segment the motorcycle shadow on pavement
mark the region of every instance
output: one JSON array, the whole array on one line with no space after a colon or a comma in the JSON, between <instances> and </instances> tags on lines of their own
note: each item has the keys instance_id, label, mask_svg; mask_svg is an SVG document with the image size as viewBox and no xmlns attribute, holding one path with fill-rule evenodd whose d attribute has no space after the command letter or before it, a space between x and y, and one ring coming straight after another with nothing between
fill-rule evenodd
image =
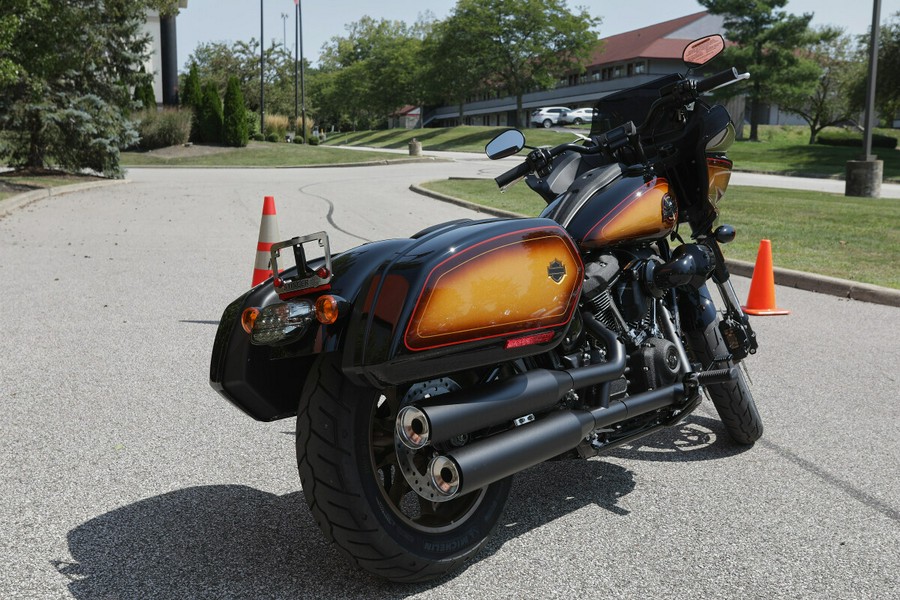
<instances>
[{"instance_id":1,"label":"motorcycle shadow on pavement","mask_svg":"<svg viewBox=\"0 0 900 600\"><path fill-rule=\"evenodd\" d=\"M398 598L430 589L440 581L416 585L397 585L374 578L352 567L324 538L310 515L300 491L279 496L243 485L194 486L142 500L98 516L68 532L67 539L72 561L50 561L59 573L67 579L71 596L84 600L107 598L169 598L338 597ZM474 562L486 559L516 537L593 503L621 517L630 514L616 502L635 488L633 472L618 464L601 460L565 460L547 462L518 474L501 524ZM659 460L708 460L736 454L713 419L693 415L680 425L636 442L634 447L614 449L609 455L621 458ZM453 578L462 575L464 569L447 576Z\"/></svg>"}]
</instances>

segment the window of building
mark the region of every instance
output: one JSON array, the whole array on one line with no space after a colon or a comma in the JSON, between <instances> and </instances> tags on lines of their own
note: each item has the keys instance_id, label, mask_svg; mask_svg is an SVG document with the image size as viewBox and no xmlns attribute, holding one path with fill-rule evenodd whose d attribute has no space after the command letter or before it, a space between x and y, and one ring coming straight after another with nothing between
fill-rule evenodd
<instances>
[{"instance_id":1,"label":"window of building","mask_svg":"<svg viewBox=\"0 0 900 600\"><path fill-rule=\"evenodd\" d=\"M636 75L643 74L647 72L647 64L645 61L641 61L634 64L634 74Z\"/></svg>"}]
</instances>

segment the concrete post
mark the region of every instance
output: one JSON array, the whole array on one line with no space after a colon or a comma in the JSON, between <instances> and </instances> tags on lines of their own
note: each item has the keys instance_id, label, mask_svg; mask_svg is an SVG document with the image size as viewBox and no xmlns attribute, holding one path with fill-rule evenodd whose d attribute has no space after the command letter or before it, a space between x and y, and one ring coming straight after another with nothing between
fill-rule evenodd
<instances>
[{"instance_id":1,"label":"concrete post","mask_svg":"<svg viewBox=\"0 0 900 600\"><path fill-rule=\"evenodd\" d=\"M871 160L865 160L847 161L846 170L845 196L870 197L875 198L880 197L881 187L883 176L883 160L876 160L873 155Z\"/></svg>"},{"instance_id":2,"label":"concrete post","mask_svg":"<svg viewBox=\"0 0 900 600\"><path fill-rule=\"evenodd\" d=\"M409 141L409 152L410 156L420 156L422 151L422 143L415 138L411 138L413 139Z\"/></svg>"}]
</instances>

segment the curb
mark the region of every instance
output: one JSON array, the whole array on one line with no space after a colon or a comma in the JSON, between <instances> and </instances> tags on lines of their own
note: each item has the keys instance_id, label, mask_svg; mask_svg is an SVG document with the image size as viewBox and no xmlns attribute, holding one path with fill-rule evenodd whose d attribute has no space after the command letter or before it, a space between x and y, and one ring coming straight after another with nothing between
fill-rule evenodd
<instances>
[{"instance_id":1,"label":"curb","mask_svg":"<svg viewBox=\"0 0 900 600\"><path fill-rule=\"evenodd\" d=\"M0 219L4 218L9 215L14 211L38 201L53 196L58 196L70 193L115 185L127 184L129 181L125 179L118 179L114 180L93 181L53 187L38 189L13 196L0 202Z\"/></svg>"},{"instance_id":2,"label":"curb","mask_svg":"<svg viewBox=\"0 0 900 600\"><path fill-rule=\"evenodd\" d=\"M865 302L900 307L900 290L783 268L775 267L773 270L776 284L783 286ZM422 195L461 206L479 212L495 216L509 218L521 218L527 215L487 207L429 190L414 184L408 189ZM726 264L733 275L752 277L755 264L749 262L727 259Z\"/></svg>"}]
</instances>

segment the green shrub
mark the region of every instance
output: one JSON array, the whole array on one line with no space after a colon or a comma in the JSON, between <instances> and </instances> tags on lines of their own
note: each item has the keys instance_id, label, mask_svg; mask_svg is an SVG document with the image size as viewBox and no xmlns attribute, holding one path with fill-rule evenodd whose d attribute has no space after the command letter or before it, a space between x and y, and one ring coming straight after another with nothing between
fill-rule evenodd
<instances>
[{"instance_id":1,"label":"green shrub","mask_svg":"<svg viewBox=\"0 0 900 600\"><path fill-rule=\"evenodd\" d=\"M319 144L319 139L316 135L313 135L309 136L308 141L309 145L314 146L318 146Z\"/></svg>"},{"instance_id":2,"label":"green shrub","mask_svg":"<svg viewBox=\"0 0 900 600\"><path fill-rule=\"evenodd\" d=\"M245 113L245 115L248 127L248 132L251 139L255 139L254 135L261 134L260 127L260 117L259 113L248 109ZM261 137L264 141L264 136Z\"/></svg>"},{"instance_id":3,"label":"green shrub","mask_svg":"<svg viewBox=\"0 0 900 600\"><path fill-rule=\"evenodd\" d=\"M266 138L262 133L256 132L250 136L251 139L255 141L261 142L266 140Z\"/></svg>"},{"instance_id":4,"label":"green shrub","mask_svg":"<svg viewBox=\"0 0 900 600\"><path fill-rule=\"evenodd\" d=\"M858 132L842 131L830 131L821 133L817 137L817 143L825 145L837 146L862 147L862 134ZM895 149L898 144L897 138L879 134L873 134L872 141L873 147L882 148Z\"/></svg>"},{"instance_id":5,"label":"green shrub","mask_svg":"<svg viewBox=\"0 0 900 600\"><path fill-rule=\"evenodd\" d=\"M298 144L304 144L305 142L303 138L298 135L293 138L293 143Z\"/></svg>"},{"instance_id":6,"label":"green shrub","mask_svg":"<svg viewBox=\"0 0 900 600\"><path fill-rule=\"evenodd\" d=\"M155 109L157 105L152 83L148 80L143 83L136 86L134 92L133 99L140 103L143 110Z\"/></svg>"},{"instance_id":7,"label":"green shrub","mask_svg":"<svg viewBox=\"0 0 900 600\"><path fill-rule=\"evenodd\" d=\"M249 135L244 100L237 77L231 76L228 81L224 103L223 141L227 146L242 147L247 146Z\"/></svg>"},{"instance_id":8,"label":"green shrub","mask_svg":"<svg viewBox=\"0 0 900 600\"><path fill-rule=\"evenodd\" d=\"M199 141L206 143L218 143L222 141L223 119L223 109L221 100L216 86L213 83L209 82L203 86L203 94L198 113Z\"/></svg>"},{"instance_id":9,"label":"green shrub","mask_svg":"<svg viewBox=\"0 0 900 600\"><path fill-rule=\"evenodd\" d=\"M148 150L185 144L189 139L193 114L190 108L168 108L158 111L154 108L139 113L137 127L140 138L139 145L140 149Z\"/></svg>"},{"instance_id":10,"label":"green shrub","mask_svg":"<svg viewBox=\"0 0 900 600\"><path fill-rule=\"evenodd\" d=\"M270 133L265 136L265 140L269 142L278 142L282 139L277 133L271 132L273 133Z\"/></svg>"}]
</instances>

